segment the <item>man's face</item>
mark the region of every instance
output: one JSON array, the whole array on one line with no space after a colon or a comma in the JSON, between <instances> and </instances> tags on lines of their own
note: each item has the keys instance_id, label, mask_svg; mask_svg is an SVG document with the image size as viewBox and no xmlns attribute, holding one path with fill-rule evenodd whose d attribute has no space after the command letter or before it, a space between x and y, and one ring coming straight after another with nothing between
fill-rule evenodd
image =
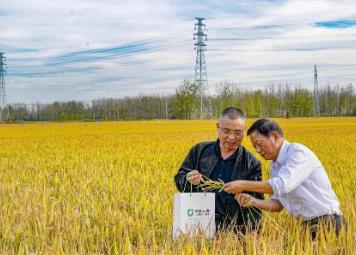
<instances>
[{"instance_id":1,"label":"man's face","mask_svg":"<svg viewBox=\"0 0 356 255\"><path fill-rule=\"evenodd\" d=\"M251 142L256 150L264 159L269 160L276 160L278 156L279 148L277 140L280 138L279 134L276 132L272 132L272 134L268 137L261 134L255 131L250 134L250 138Z\"/></svg>"},{"instance_id":2,"label":"man's face","mask_svg":"<svg viewBox=\"0 0 356 255\"><path fill-rule=\"evenodd\" d=\"M236 150L240 145L242 141L244 136L245 122L244 120L238 118L233 120L228 117L223 117L225 118L220 119L218 123L217 124L218 131L218 135L220 142L221 145L225 150L230 151Z\"/></svg>"}]
</instances>

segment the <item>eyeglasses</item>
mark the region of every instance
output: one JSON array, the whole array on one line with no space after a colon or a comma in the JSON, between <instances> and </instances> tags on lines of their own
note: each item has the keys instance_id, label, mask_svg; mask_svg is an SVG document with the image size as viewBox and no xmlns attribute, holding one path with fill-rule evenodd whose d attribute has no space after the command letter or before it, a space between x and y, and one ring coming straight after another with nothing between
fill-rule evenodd
<instances>
[{"instance_id":1,"label":"eyeglasses","mask_svg":"<svg viewBox=\"0 0 356 255\"><path fill-rule=\"evenodd\" d=\"M244 135L244 131L240 130L234 130L224 129L220 129L220 130L222 133L224 137L228 137L231 134L233 134L234 137L239 138L243 137Z\"/></svg>"}]
</instances>

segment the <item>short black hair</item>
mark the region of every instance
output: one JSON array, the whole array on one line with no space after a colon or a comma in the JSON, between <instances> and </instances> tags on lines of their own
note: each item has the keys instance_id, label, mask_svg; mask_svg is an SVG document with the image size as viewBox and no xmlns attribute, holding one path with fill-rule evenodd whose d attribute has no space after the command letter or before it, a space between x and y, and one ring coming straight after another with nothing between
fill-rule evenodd
<instances>
[{"instance_id":1,"label":"short black hair","mask_svg":"<svg viewBox=\"0 0 356 255\"><path fill-rule=\"evenodd\" d=\"M233 120L239 118L245 120L246 118L245 113L241 110L239 108L233 107L227 107L222 111L221 118L228 117Z\"/></svg>"},{"instance_id":2,"label":"short black hair","mask_svg":"<svg viewBox=\"0 0 356 255\"><path fill-rule=\"evenodd\" d=\"M272 131L276 131L277 132L283 137L284 137L284 134L281 128L278 124L278 123L273 120L265 118L261 119L260 119L254 122L250 128L248 129L247 134L248 135L256 131L258 133L267 137L268 137L271 135Z\"/></svg>"}]
</instances>

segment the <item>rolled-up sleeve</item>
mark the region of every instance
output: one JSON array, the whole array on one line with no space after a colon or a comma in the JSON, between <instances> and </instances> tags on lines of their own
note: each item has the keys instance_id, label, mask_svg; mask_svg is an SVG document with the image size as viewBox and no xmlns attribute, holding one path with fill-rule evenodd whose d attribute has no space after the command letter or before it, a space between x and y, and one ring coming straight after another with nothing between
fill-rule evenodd
<instances>
[{"instance_id":1,"label":"rolled-up sleeve","mask_svg":"<svg viewBox=\"0 0 356 255\"><path fill-rule=\"evenodd\" d=\"M281 191L283 184L280 178L279 177L275 177L273 178L268 180L268 182L271 186L273 190L273 194L274 196L272 197L279 196L283 193Z\"/></svg>"},{"instance_id":2,"label":"rolled-up sleeve","mask_svg":"<svg viewBox=\"0 0 356 255\"><path fill-rule=\"evenodd\" d=\"M288 157L285 164L282 166L280 168L277 175L267 181L272 187L274 196L279 196L290 192L299 186L302 182L308 178L308 177L313 171L315 165L314 162L314 158L307 154L302 148L296 147L292 153Z\"/></svg>"}]
</instances>

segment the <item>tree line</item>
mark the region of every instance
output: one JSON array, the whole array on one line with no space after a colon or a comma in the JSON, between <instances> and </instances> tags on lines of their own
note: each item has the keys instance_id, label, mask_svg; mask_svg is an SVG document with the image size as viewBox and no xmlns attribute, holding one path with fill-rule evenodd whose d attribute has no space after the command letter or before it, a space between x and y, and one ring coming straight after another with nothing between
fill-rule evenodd
<instances>
[{"instance_id":1,"label":"tree line","mask_svg":"<svg viewBox=\"0 0 356 255\"><path fill-rule=\"evenodd\" d=\"M103 98L85 102L77 101L56 102L44 104L39 103L29 104L19 103L9 104L2 109L1 114L3 120L8 122L21 121L63 121L78 120L85 121L108 120L187 119L196 119L201 117L201 99L199 86L185 79L172 95L141 95L116 99L112 98ZM216 94L203 97L202 117L207 118L217 118L225 107L235 106L244 110L248 117L304 117L313 116L314 103L312 91L301 87L299 83L268 83L264 89L254 90L242 89L239 84L227 81L222 81L216 87ZM356 116L356 96L352 83L342 86L329 84L319 89L319 116Z\"/></svg>"}]
</instances>

